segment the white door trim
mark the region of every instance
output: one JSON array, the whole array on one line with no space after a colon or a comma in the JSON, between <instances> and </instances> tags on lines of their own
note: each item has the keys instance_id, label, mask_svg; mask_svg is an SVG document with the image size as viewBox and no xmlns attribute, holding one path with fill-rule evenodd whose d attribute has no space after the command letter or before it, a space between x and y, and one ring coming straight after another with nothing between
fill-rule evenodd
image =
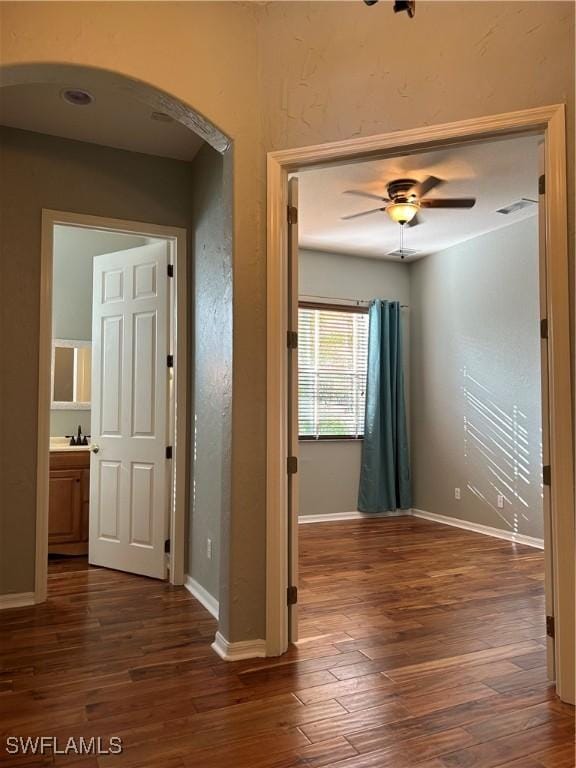
<instances>
[{"instance_id":1,"label":"white door trim","mask_svg":"<svg viewBox=\"0 0 576 768\"><path fill-rule=\"evenodd\" d=\"M188 463L187 432L188 387L187 302L187 283L186 230L174 227L44 209L42 215L39 346L37 463L36 532L35 583L34 602L41 603L47 599L48 528L49 468L52 331L53 227L59 224L78 227L128 233L163 238L169 241L175 281L170 319L174 322L172 338L174 354L174 402L178 403L172 424L173 434L172 488L170 511L170 528L171 550L169 557L170 583L181 585L184 581L186 479Z\"/></svg>"},{"instance_id":2,"label":"white door trim","mask_svg":"<svg viewBox=\"0 0 576 768\"><path fill-rule=\"evenodd\" d=\"M287 406L288 388L286 342L287 248L287 186L289 173L310 166L329 163L346 163L377 157L396 156L419 149L427 149L518 134L537 133L544 135L545 149L546 199L545 203L548 341L549 367L552 550L556 633L557 691L562 700L574 702L575 696L574 623L574 548L575 544L573 452L570 353L565 107L561 104L515 112L270 153L267 164L267 465L267 655L283 654L288 648L286 592L288 568L286 447L287 443Z\"/></svg>"}]
</instances>

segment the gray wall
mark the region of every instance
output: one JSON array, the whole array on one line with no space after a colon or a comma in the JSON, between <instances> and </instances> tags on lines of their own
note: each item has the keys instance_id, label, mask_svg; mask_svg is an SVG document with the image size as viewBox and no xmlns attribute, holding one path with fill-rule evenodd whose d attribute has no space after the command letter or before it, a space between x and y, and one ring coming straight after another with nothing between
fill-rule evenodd
<instances>
[{"instance_id":1,"label":"gray wall","mask_svg":"<svg viewBox=\"0 0 576 768\"><path fill-rule=\"evenodd\" d=\"M68 339L90 341L92 337L92 290L93 256L126 249L146 244L150 239L134 235L64 226L54 226L53 258L52 335L54 339ZM85 434L90 434L91 414L90 410L72 410L52 409L50 416L50 434L56 436L71 434L80 424Z\"/></svg>"},{"instance_id":2,"label":"gray wall","mask_svg":"<svg viewBox=\"0 0 576 768\"><path fill-rule=\"evenodd\" d=\"M55 226L54 231L53 259L53 312L52 325L54 338L85 340L92 340L92 294L93 256L127 249L143 245L149 242L148 238L135 235L63 226Z\"/></svg>"},{"instance_id":3,"label":"gray wall","mask_svg":"<svg viewBox=\"0 0 576 768\"><path fill-rule=\"evenodd\" d=\"M192 172L188 163L72 141L14 129L0 128L0 221L1 225L0 248L0 311L1 335L5 348L1 363L0 424L0 454L3 460L0 469L0 594L33 591L34 582L36 490L35 486L36 462L39 300L40 282L41 211L46 208L190 228Z\"/></svg>"},{"instance_id":4,"label":"gray wall","mask_svg":"<svg viewBox=\"0 0 576 768\"><path fill-rule=\"evenodd\" d=\"M537 217L532 218L473 239L417 262L411 266L412 318L411 352L412 366L412 453L414 508L541 538L543 534L541 470L541 411ZM505 495L504 509L497 509L497 494ZM461 501L455 500L454 488L461 487Z\"/></svg>"},{"instance_id":5,"label":"gray wall","mask_svg":"<svg viewBox=\"0 0 576 768\"><path fill-rule=\"evenodd\" d=\"M91 409L52 409L50 412L50 436L62 436L74 434L76 433L78 426L80 426L84 435L91 435Z\"/></svg>"},{"instance_id":6,"label":"gray wall","mask_svg":"<svg viewBox=\"0 0 576 768\"><path fill-rule=\"evenodd\" d=\"M365 299L377 298L398 300L403 304L410 305L409 266L403 263L312 251L301 250L299 258L299 295L338 298ZM300 469L299 473L300 493L300 505L299 512L300 516L329 514L356 511L360 467L361 441L300 441ZM410 309L403 309L404 355L406 379L406 397L408 406L410 378Z\"/></svg>"},{"instance_id":7,"label":"gray wall","mask_svg":"<svg viewBox=\"0 0 576 768\"><path fill-rule=\"evenodd\" d=\"M222 528L229 515L230 499L231 412L232 382L232 276L231 243L223 193L224 159L215 151L206 145L193 161L193 275L195 302L192 340L194 367L194 386L191 460L193 477L190 492L190 517L188 559L188 573L217 600L220 596L220 569L224 564L221 558ZM207 539L212 539L212 559L207 557Z\"/></svg>"}]
</instances>

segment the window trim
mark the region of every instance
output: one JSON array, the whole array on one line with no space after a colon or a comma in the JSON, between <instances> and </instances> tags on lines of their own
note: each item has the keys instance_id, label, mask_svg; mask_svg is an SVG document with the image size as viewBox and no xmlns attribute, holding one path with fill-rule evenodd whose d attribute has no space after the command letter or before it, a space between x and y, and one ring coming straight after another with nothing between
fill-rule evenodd
<instances>
[{"instance_id":1,"label":"window trim","mask_svg":"<svg viewBox=\"0 0 576 768\"><path fill-rule=\"evenodd\" d=\"M364 440L364 434L356 436L352 435L324 435L320 436L302 435L298 435L298 441L307 443L312 442L322 442L339 441L358 442Z\"/></svg>"},{"instance_id":2,"label":"window trim","mask_svg":"<svg viewBox=\"0 0 576 768\"><path fill-rule=\"evenodd\" d=\"M307 300L300 300L298 304L298 309L308 309L330 311L336 311L349 312L359 314L368 314L369 310L369 306L346 304L328 303L324 302Z\"/></svg>"},{"instance_id":3,"label":"window trim","mask_svg":"<svg viewBox=\"0 0 576 768\"><path fill-rule=\"evenodd\" d=\"M317 310L346 312L358 314L368 314L370 308L364 305L342 304L308 300L299 300L298 305L298 309L306 309ZM364 433L360 435L298 435L298 441L307 443L334 442L361 442L364 438Z\"/></svg>"}]
</instances>

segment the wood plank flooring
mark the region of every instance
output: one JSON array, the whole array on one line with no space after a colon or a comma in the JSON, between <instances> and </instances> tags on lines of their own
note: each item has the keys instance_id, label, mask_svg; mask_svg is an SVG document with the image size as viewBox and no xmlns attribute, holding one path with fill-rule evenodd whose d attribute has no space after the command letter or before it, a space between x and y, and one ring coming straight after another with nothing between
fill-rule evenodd
<instances>
[{"instance_id":1,"label":"wood plank flooring","mask_svg":"<svg viewBox=\"0 0 576 768\"><path fill-rule=\"evenodd\" d=\"M301 553L300 613L302 641L282 658L225 664L210 649L217 623L183 588L68 561L50 564L48 604L0 612L0 765L151 768L492 768L574 768L574 711L558 701L546 679L542 552L411 517L300 525ZM49 754L43 757L8 756L3 750L6 736L54 735L64 745L70 737L122 737L123 753L95 756Z\"/></svg>"}]
</instances>

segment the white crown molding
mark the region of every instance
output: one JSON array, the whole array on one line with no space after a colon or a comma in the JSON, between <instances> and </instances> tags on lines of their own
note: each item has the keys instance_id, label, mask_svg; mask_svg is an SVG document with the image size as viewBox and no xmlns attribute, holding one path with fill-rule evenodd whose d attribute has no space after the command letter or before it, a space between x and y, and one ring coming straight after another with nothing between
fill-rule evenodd
<instances>
[{"instance_id":1,"label":"white crown molding","mask_svg":"<svg viewBox=\"0 0 576 768\"><path fill-rule=\"evenodd\" d=\"M414 508L411 513L417 517L458 528L521 544L544 550L544 544L543 539L532 537L525 535L503 530L488 526L454 518Z\"/></svg>"},{"instance_id":2,"label":"white crown molding","mask_svg":"<svg viewBox=\"0 0 576 768\"><path fill-rule=\"evenodd\" d=\"M266 642L262 639L234 642L231 643L225 639L221 633L217 631L212 648L220 657L226 661L235 661L256 658L262 658L266 656Z\"/></svg>"},{"instance_id":3,"label":"white crown molding","mask_svg":"<svg viewBox=\"0 0 576 768\"><path fill-rule=\"evenodd\" d=\"M36 602L34 592L27 592L25 593L16 593L0 595L0 610L14 608L16 608L34 605Z\"/></svg>"},{"instance_id":4,"label":"white crown molding","mask_svg":"<svg viewBox=\"0 0 576 768\"><path fill-rule=\"evenodd\" d=\"M219 602L201 585L189 575L185 575L184 586L209 612L215 619L219 620Z\"/></svg>"},{"instance_id":5,"label":"white crown molding","mask_svg":"<svg viewBox=\"0 0 576 768\"><path fill-rule=\"evenodd\" d=\"M412 510L397 510L380 513L363 513L356 511L334 513L319 515L301 515L298 519L299 524L318 523L334 521L374 518L380 518L402 516L409 516Z\"/></svg>"}]
</instances>

